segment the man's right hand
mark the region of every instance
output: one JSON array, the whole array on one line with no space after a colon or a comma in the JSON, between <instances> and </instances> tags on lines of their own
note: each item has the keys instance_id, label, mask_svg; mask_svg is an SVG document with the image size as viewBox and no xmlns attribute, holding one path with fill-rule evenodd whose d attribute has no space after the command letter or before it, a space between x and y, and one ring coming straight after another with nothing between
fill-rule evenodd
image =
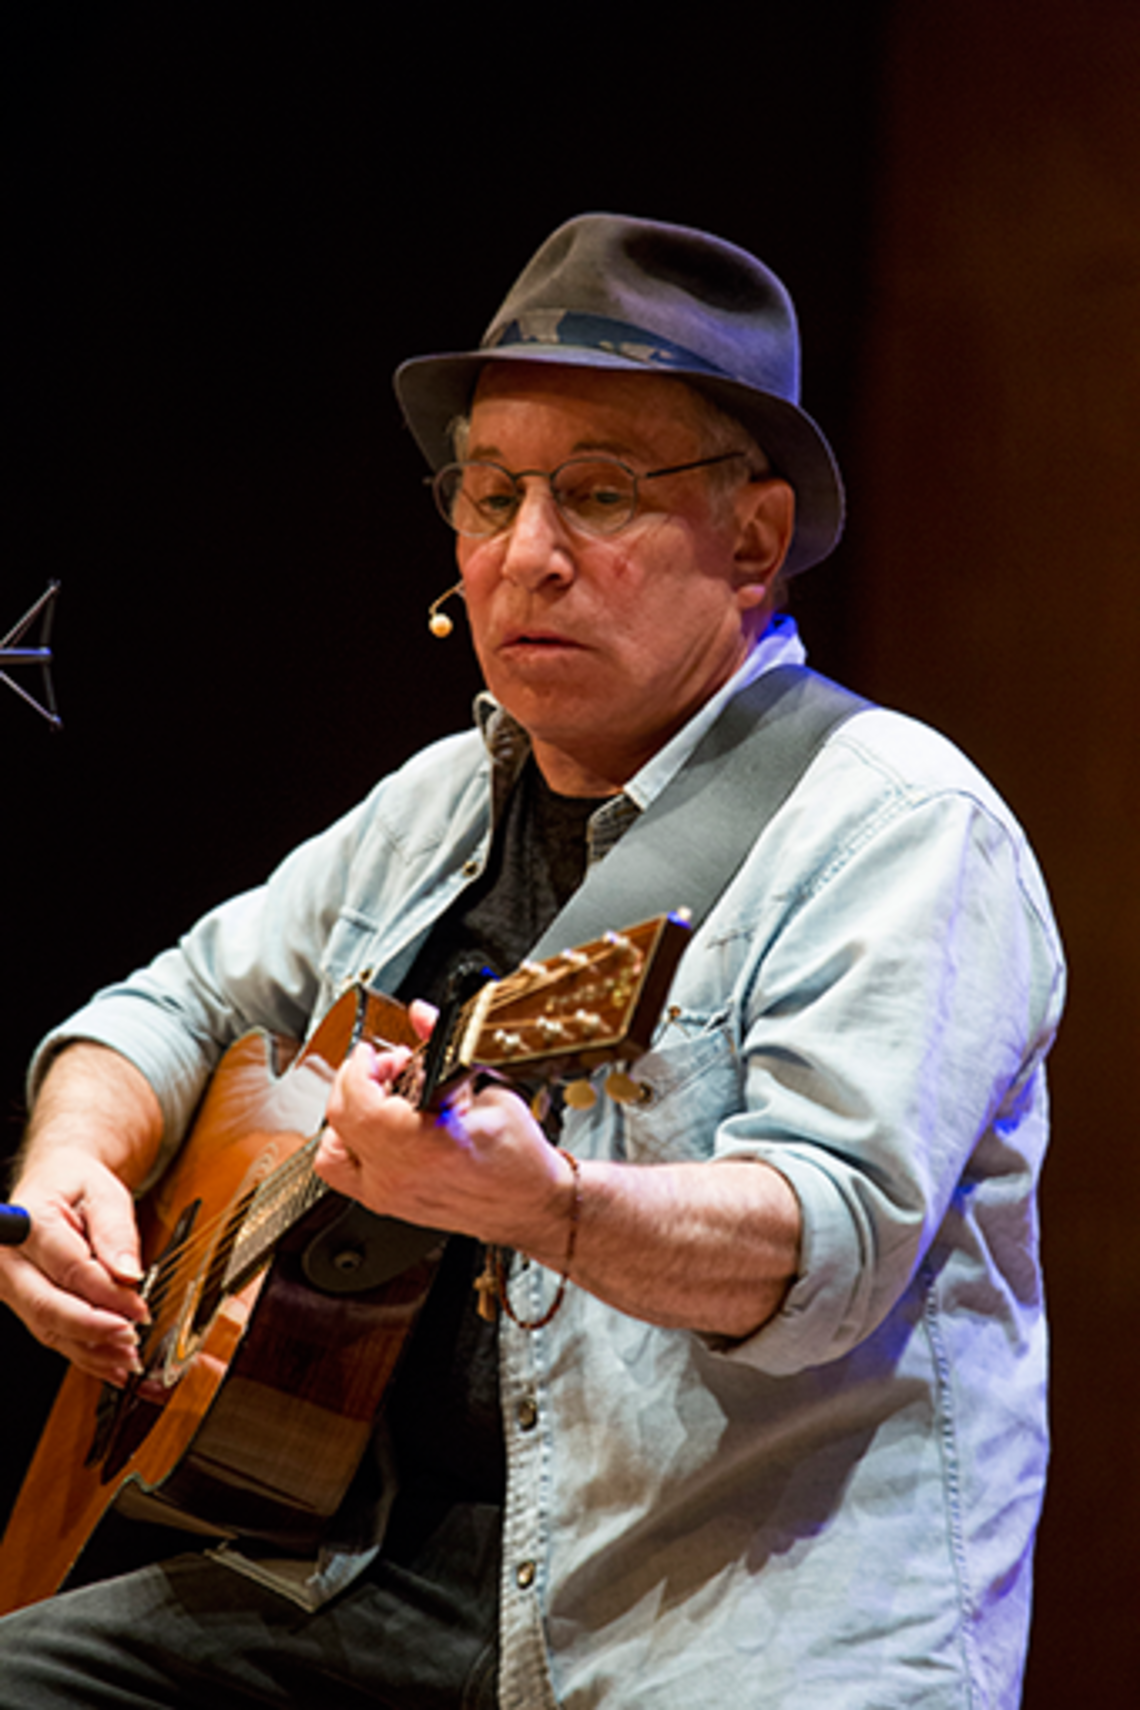
<instances>
[{"instance_id":1,"label":"man's right hand","mask_svg":"<svg viewBox=\"0 0 1140 1710\"><path fill-rule=\"evenodd\" d=\"M80 1148L58 1147L28 1165L13 1191L13 1200L31 1216L31 1232L22 1246L0 1250L0 1295L38 1339L95 1377L121 1386L138 1366L136 1327L147 1320L147 1309L139 1292L141 1279L138 1236L131 1193L107 1166Z\"/></svg>"},{"instance_id":2,"label":"man's right hand","mask_svg":"<svg viewBox=\"0 0 1140 1710\"><path fill-rule=\"evenodd\" d=\"M52 1064L39 1092L10 1199L30 1214L32 1231L22 1246L0 1249L0 1295L35 1336L95 1377L122 1386L138 1365L137 1327L147 1321L147 1309L139 1291L142 1275L132 1188L142 1183L154 1165L162 1130L162 1113L150 1084L130 1062L108 1048L81 1040L61 1051Z\"/></svg>"}]
</instances>

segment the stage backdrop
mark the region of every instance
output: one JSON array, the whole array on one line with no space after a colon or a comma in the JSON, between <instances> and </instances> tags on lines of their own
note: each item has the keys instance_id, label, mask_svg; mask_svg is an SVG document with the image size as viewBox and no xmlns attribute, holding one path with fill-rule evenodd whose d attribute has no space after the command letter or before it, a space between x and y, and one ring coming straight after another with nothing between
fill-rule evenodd
<instances>
[{"instance_id":1,"label":"stage backdrop","mask_svg":"<svg viewBox=\"0 0 1140 1710\"><path fill-rule=\"evenodd\" d=\"M1140 1453L1137 1449L1140 1163L1133 1071L1140 1049L1140 914L1135 877L1140 870L1140 184L1140 11L1127 0L1093 0L1081 7L960 1L897 6L891 33L877 190L878 212L854 470L860 591L851 604L859 686L947 728L1002 787L1030 830L1051 884L1072 965L1071 1001L1053 1064L1055 1138L1043 1194L1044 1245L1053 1327L1054 1468L1038 1558L1038 1597L1026 1703L1030 1710L1140 1703L1137 1587L1140 1582Z\"/></svg>"},{"instance_id":2,"label":"stage backdrop","mask_svg":"<svg viewBox=\"0 0 1140 1710\"><path fill-rule=\"evenodd\" d=\"M508 8L477 24L374 20L374 9L42 6L3 23L6 435L0 634L55 576L64 583L55 635L62 737L0 686L4 986L0 1086L4 1150L17 1142L24 1058L41 1032L91 989L147 957L214 900L252 882L424 740L464 723L476 683L461 632L443 648L426 634L425 606L451 580L450 547L390 398L389 371L403 355L474 341L515 270L554 223L586 208L613 208L705 225L758 251L789 280L802 312L806 403L830 430L850 479L851 527L835 560L803 581L796 605L817 665L944 728L988 770L1024 819L1049 875L1073 963L1073 1002L1054 1062L1056 1137L1043 1199L1054 1330L1055 1473L1042 1538L1028 1710L1130 1707L1140 1684L1133 1606L1140 1510L1132 1360L1140 1285L1133 1231L1140 1175L1128 1074L1137 1050L1138 909L1136 469L1140 440L1140 16L1131 0L941 0L847 6L801 0L720 15L705 36L615 6L601 24L567 14L540 48L531 15ZM6 1501L58 1376L54 1361L4 1318Z\"/></svg>"}]
</instances>

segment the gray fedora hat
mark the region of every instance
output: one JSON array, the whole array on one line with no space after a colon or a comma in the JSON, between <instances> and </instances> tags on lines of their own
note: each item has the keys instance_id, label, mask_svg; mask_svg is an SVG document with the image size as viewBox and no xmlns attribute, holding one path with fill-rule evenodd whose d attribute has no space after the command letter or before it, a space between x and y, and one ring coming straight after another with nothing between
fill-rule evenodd
<instances>
[{"instance_id":1,"label":"gray fedora hat","mask_svg":"<svg viewBox=\"0 0 1140 1710\"><path fill-rule=\"evenodd\" d=\"M450 424L469 409L478 373L487 362L523 361L666 374L691 383L747 428L797 494L797 523L785 570L790 574L807 568L829 554L843 529L843 488L835 458L821 430L799 406L799 336L793 303L781 281L751 254L710 234L674 225L608 214L587 214L565 223L543 243L512 288L475 351L415 357L398 368L394 384L405 419L432 469L452 459Z\"/></svg>"}]
</instances>

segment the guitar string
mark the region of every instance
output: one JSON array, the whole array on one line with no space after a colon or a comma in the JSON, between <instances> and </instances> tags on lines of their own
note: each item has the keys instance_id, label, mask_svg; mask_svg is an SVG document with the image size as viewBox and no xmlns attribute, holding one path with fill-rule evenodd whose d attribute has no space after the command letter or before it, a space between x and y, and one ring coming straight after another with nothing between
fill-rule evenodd
<instances>
[{"instance_id":1,"label":"guitar string","mask_svg":"<svg viewBox=\"0 0 1140 1710\"><path fill-rule=\"evenodd\" d=\"M289 1227L317 1198L294 1214L292 1206L316 1182L309 1161L319 1139L319 1131L260 1183L253 1185L244 1211L240 1195L164 1259L159 1260L152 1275L152 1289L147 1298L161 1307L170 1288L210 1250L227 1221L241 1220L229 1253L239 1250L243 1235L251 1228L263 1228L267 1223ZM499 983L487 1010L504 1008L515 999L514 986L523 984L533 997L536 984L541 990L596 969L597 964L613 954L613 942L573 952L574 962L560 966L527 965L516 975ZM403 1092L418 1068L421 1052L417 1052L396 1087ZM255 1224L250 1225L250 1214L259 1204L262 1208ZM461 1010L461 1020L467 1020L474 1003ZM300 1184L292 1186L286 1178L300 1174ZM316 1197L323 1196L323 1184Z\"/></svg>"},{"instance_id":2,"label":"guitar string","mask_svg":"<svg viewBox=\"0 0 1140 1710\"><path fill-rule=\"evenodd\" d=\"M157 1294L182 1272L197 1265L198 1261L210 1248L241 1202L240 1193L214 1217L194 1230L192 1234L174 1250L157 1261L153 1274L153 1285ZM319 1133L310 1137L273 1172L251 1188L251 1206L272 1197L287 1208L290 1189L288 1177L300 1173L304 1179L308 1172L309 1158L319 1140ZM519 981L517 976L503 982L495 989L494 1000L489 1009L502 1008L515 997L513 985ZM397 1090L404 1091L414 1081L423 1053L420 1046L397 1084ZM528 985L549 985L566 977L566 969L544 970L545 981L528 978ZM463 1007L456 1032L460 1034L474 1006L473 1002Z\"/></svg>"},{"instance_id":3,"label":"guitar string","mask_svg":"<svg viewBox=\"0 0 1140 1710\"><path fill-rule=\"evenodd\" d=\"M232 1255L240 1250L243 1236L253 1231L263 1235L267 1225L273 1230L262 1257L268 1259L279 1235L330 1191L311 1167L325 1125L322 1117L321 1126L264 1179L251 1185L246 1196L239 1192L221 1211L193 1230L186 1240L157 1259L150 1272L146 1298L152 1314L152 1332L160 1337L181 1317L182 1298L180 1291L169 1323L162 1324L163 1310L172 1291L181 1290L184 1284L208 1275L207 1259L230 1223L238 1219L233 1240L225 1250L223 1285L231 1269ZM396 1086L400 1091L407 1083L402 1075ZM310 1192L314 1197L307 1203L303 1203ZM239 1266L238 1275L247 1267Z\"/></svg>"},{"instance_id":4,"label":"guitar string","mask_svg":"<svg viewBox=\"0 0 1140 1710\"><path fill-rule=\"evenodd\" d=\"M284 1162L251 1188L243 1210L241 1193L169 1253L156 1260L148 1276L146 1303L152 1308L152 1332L162 1336L181 1315L181 1296L169 1325L162 1325L163 1311L171 1291L201 1271L204 1278L210 1273L204 1263L228 1225L238 1219L232 1242L226 1247L221 1293L231 1272L231 1261L247 1231L272 1225L275 1232L260 1258L268 1259L282 1228L287 1229L329 1190L311 1168L324 1124L306 1140ZM560 983L577 982L613 955L616 945L630 943L628 933L556 957L553 963L527 964L497 984L487 1005L488 1016L516 1001L520 984L531 997ZM395 1085L402 1094L415 1077L423 1057L424 1046L417 1048ZM455 1036L460 1038L480 995L461 1008ZM294 1210L298 1201L320 1184L313 1201ZM638 973L644 964L644 954L637 953ZM255 1225L249 1219L260 1205Z\"/></svg>"}]
</instances>

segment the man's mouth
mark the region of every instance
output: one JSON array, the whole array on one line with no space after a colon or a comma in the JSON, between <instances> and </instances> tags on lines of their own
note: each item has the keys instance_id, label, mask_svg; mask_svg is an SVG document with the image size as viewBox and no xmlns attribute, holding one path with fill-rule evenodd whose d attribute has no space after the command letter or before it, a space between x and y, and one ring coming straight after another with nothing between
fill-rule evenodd
<instances>
[{"instance_id":1,"label":"man's mouth","mask_svg":"<svg viewBox=\"0 0 1140 1710\"><path fill-rule=\"evenodd\" d=\"M580 644L564 634L540 630L521 630L507 635L501 645L501 651L512 652L536 650L541 651L552 651L578 648Z\"/></svg>"}]
</instances>

